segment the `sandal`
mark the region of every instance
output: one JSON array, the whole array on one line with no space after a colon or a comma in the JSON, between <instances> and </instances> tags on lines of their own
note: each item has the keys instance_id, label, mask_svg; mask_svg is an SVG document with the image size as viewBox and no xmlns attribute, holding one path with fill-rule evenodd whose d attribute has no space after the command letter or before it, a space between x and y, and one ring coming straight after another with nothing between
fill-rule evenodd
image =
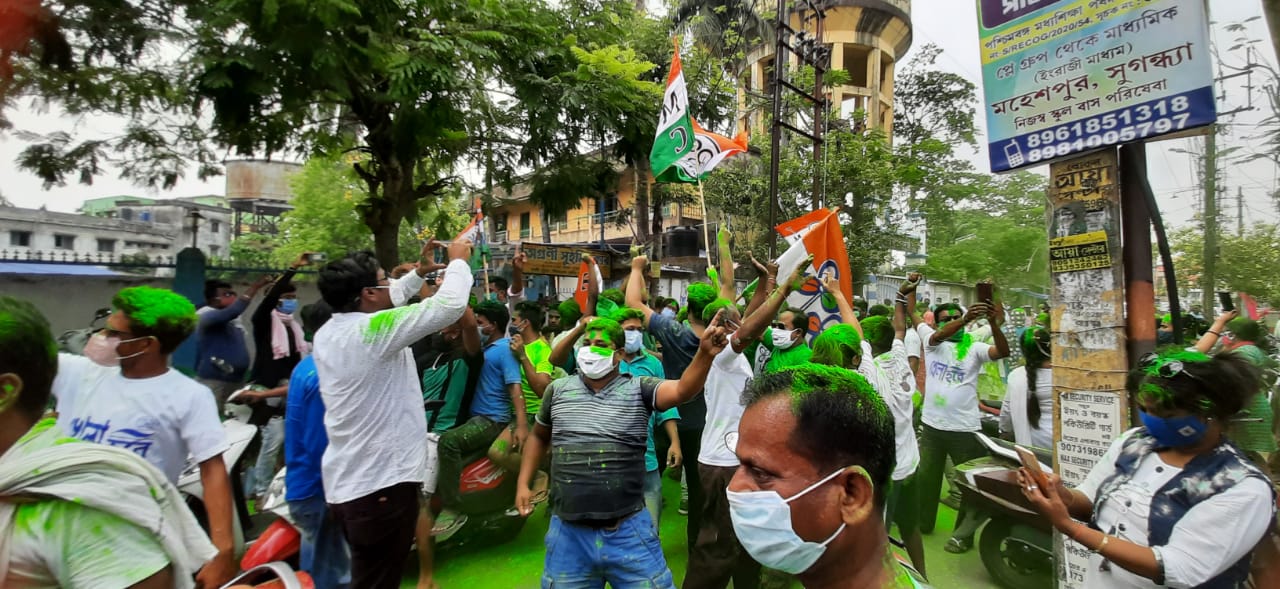
<instances>
[{"instance_id":1,"label":"sandal","mask_svg":"<svg viewBox=\"0 0 1280 589\"><path fill-rule=\"evenodd\" d=\"M971 540L967 540L955 537L951 537L943 548L947 553L962 554L968 552L972 547Z\"/></svg>"}]
</instances>

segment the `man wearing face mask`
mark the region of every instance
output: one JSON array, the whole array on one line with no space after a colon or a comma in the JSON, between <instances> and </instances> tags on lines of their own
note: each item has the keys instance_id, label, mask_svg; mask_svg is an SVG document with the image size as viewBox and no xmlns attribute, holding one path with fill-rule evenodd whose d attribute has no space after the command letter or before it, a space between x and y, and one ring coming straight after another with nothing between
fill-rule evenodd
<instances>
[{"instance_id":1,"label":"man wearing face mask","mask_svg":"<svg viewBox=\"0 0 1280 589\"><path fill-rule=\"evenodd\" d=\"M907 570L897 563L888 548L887 526L882 518L895 460L894 421L885 403L862 376L849 370L831 366L809 364L790 368L758 378L741 395L745 406L734 447L740 464L728 487L727 498L735 534L747 553L764 566L796 575L806 588L874 589L920 587Z\"/></svg>"},{"instance_id":2,"label":"man wearing face mask","mask_svg":"<svg viewBox=\"0 0 1280 589\"><path fill-rule=\"evenodd\" d=\"M168 290L142 286L123 289L112 299L113 310L104 329L89 339L83 357L60 353L58 374L52 389L57 398L58 424L69 437L130 450L155 466L175 485L189 456L199 465L211 536L219 554L202 570L200 580L206 586L222 586L238 569L234 560L233 514L230 481L221 454L229 447L217 414L213 396L207 388L169 367L171 353L193 332L197 321L195 308L185 297Z\"/></svg>"},{"instance_id":3,"label":"man wearing face mask","mask_svg":"<svg viewBox=\"0 0 1280 589\"><path fill-rule=\"evenodd\" d=\"M211 389L215 398L220 416L227 397L241 386L250 367L250 356L245 339L245 332L239 320L253 298L261 288L270 283L270 276L263 276L249 287L244 294L238 296L229 282L218 280L207 280L204 287L205 305L197 309L198 321L196 331L197 357L196 371L197 381Z\"/></svg>"},{"instance_id":4,"label":"man wearing face mask","mask_svg":"<svg viewBox=\"0 0 1280 589\"><path fill-rule=\"evenodd\" d=\"M294 315L297 309L297 290L292 281L298 270L309 263L307 253L302 253L268 291L251 317L255 350L255 358L251 382L265 389L249 395L242 394L238 399L253 402L253 411L249 423L259 427L262 441L255 464L244 481L246 495L257 499L260 504L272 478L283 441L284 396L287 392L287 384L295 367L304 356L310 353L310 344L303 336L301 321L296 321Z\"/></svg>"},{"instance_id":5,"label":"man wearing face mask","mask_svg":"<svg viewBox=\"0 0 1280 589\"><path fill-rule=\"evenodd\" d=\"M523 301L515 305L515 313L508 325L508 345L513 357L520 365L522 394L524 399L527 423L531 423L541 405L541 400L546 387L551 381L554 368L550 361L551 347L541 335L543 312L538 303ZM518 472L520 465L520 456L512 447L515 425L514 419L512 425L503 431L490 447L489 458L509 472Z\"/></svg>"},{"instance_id":6,"label":"man wearing face mask","mask_svg":"<svg viewBox=\"0 0 1280 589\"><path fill-rule=\"evenodd\" d=\"M350 546L352 586L364 588L398 588L404 560L413 543L421 493L435 491L427 466L432 462L420 388L410 346L415 342L454 323L463 315L472 278L467 261L472 246L465 240L456 240L448 246L449 269L437 295L416 304L401 306L420 291L425 275L440 268L432 254L441 245L433 240L422 248L417 268L395 282L390 281L371 252L359 252L328 264L320 273L318 285L325 302L335 311L331 319L315 333L313 353L325 412L324 421L329 443L321 462L324 495Z\"/></svg>"},{"instance_id":7,"label":"man wearing face mask","mask_svg":"<svg viewBox=\"0 0 1280 589\"><path fill-rule=\"evenodd\" d=\"M696 544L690 548L689 572L684 581L683 589L725 589L731 580L735 589L751 589L760 585L760 567L743 549L734 532L726 491L740 463L731 446L744 411L740 396L753 378L751 363L744 354L748 347L766 331L770 320L784 303L793 285L802 277L812 261L808 260L796 267L793 275L779 285L759 304L764 289L757 289L753 302L754 313L740 322L737 310L728 299L719 299L703 309L704 317L709 319L719 312L730 343L715 358L706 385L707 425L702 433L699 453L697 457L702 503L689 506L702 513L703 517Z\"/></svg>"},{"instance_id":8,"label":"man wearing face mask","mask_svg":"<svg viewBox=\"0 0 1280 589\"><path fill-rule=\"evenodd\" d=\"M466 517L452 509L459 501L459 485L464 456L474 451L490 447L509 425L515 424L511 445L512 452L519 451L528 433L520 364L513 355L506 335L509 319L506 305L493 301L483 301L474 309L483 351L484 361L470 406L470 418L464 423L444 433L439 442L440 466L440 483L438 491L445 508L437 518L436 529L442 532L462 524Z\"/></svg>"},{"instance_id":9,"label":"man wearing face mask","mask_svg":"<svg viewBox=\"0 0 1280 589\"><path fill-rule=\"evenodd\" d=\"M576 353L579 375L555 381L548 387L524 456L517 487L516 506L525 517L531 513L533 493L529 486L549 444L552 448L551 526L548 535L543 585L592 586L671 588L675 586L644 501L645 450L650 415L683 403L701 392L714 357L728 344L723 327L706 327L697 352L679 381L620 374L618 349L625 347L625 336L619 324L609 319L596 319L586 327L586 345Z\"/></svg>"},{"instance_id":10,"label":"man wearing face mask","mask_svg":"<svg viewBox=\"0 0 1280 589\"><path fill-rule=\"evenodd\" d=\"M765 373L772 373L787 367L808 363L813 352L804 339L808 329L809 318L801 310L785 309L778 315L778 320L766 330L761 340L761 345L770 352L769 360L765 365Z\"/></svg>"},{"instance_id":11,"label":"man wearing face mask","mask_svg":"<svg viewBox=\"0 0 1280 589\"><path fill-rule=\"evenodd\" d=\"M924 344L925 356L926 387L922 411L923 428L919 444L921 459L917 475L920 510L919 525L923 533L931 533L935 525L945 461L948 455L956 466L985 454L984 448L973 433L981 430L977 396L978 379L984 365L1009 356L1009 347L998 322L1004 314L998 309L979 302L972 305L965 314L955 303L939 305L935 312L938 329L919 323L914 314L910 317ZM978 344L964 328L981 317L988 317L996 328L992 330L993 345ZM947 546L948 552L964 552L971 548L967 539L952 537ZM957 519L957 525L965 518L962 510Z\"/></svg>"},{"instance_id":12,"label":"man wearing face mask","mask_svg":"<svg viewBox=\"0 0 1280 589\"><path fill-rule=\"evenodd\" d=\"M216 552L175 489L156 468L127 450L66 439L53 418L43 417L60 363L48 322L29 302L0 296L0 414L0 587L19 589L38 587L159 589L191 588L195 570Z\"/></svg>"}]
</instances>

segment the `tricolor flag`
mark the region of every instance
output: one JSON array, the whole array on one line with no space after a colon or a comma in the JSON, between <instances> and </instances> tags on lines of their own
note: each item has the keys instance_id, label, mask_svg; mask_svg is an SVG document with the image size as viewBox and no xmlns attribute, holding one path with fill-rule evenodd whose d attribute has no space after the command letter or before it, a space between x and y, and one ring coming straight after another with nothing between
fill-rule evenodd
<instances>
[{"instance_id":1,"label":"tricolor flag","mask_svg":"<svg viewBox=\"0 0 1280 589\"><path fill-rule=\"evenodd\" d=\"M594 275L591 274L592 267L586 260L585 255L583 260L580 264L578 272L578 282L574 298L585 316L588 311L588 285L591 280L596 280L598 285L603 285L602 275L597 264L594 268Z\"/></svg>"},{"instance_id":2,"label":"tricolor flag","mask_svg":"<svg viewBox=\"0 0 1280 589\"><path fill-rule=\"evenodd\" d=\"M690 119L694 133L694 149L656 177L657 182L697 183L711 173L713 169L730 156L747 151L747 133L741 133L732 139L705 130L695 121Z\"/></svg>"},{"instance_id":3,"label":"tricolor flag","mask_svg":"<svg viewBox=\"0 0 1280 589\"><path fill-rule=\"evenodd\" d=\"M482 267L484 263L484 259L488 254L488 249L483 230L484 217L482 211L480 199L476 198L472 222L455 237L454 241L466 239L471 241L473 245L472 256L469 262L472 269L476 270Z\"/></svg>"},{"instance_id":4,"label":"tricolor flag","mask_svg":"<svg viewBox=\"0 0 1280 589\"><path fill-rule=\"evenodd\" d=\"M655 176L661 175L677 162L694 150L694 127L690 116L686 85L677 44L668 77L654 142L650 155L651 168Z\"/></svg>"},{"instance_id":5,"label":"tricolor flag","mask_svg":"<svg viewBox=\"0 0 1280 589\"><path fill-rule=\"evenodd\" d=\"M786 302L791 307L804 310L809 317L809 336L814 337L824 329L841 322L840 311L832 298L823 296L824 292L821 286L821 278L834 275L840 283L840 287L847 300L853 301L852 277L842 231L835 211L828 209L820 209L777 226L778 231L791 246L777 260L779 279L785 279L810 255L814 256L812 266L805 271L807 279L803 286L792 291Z\"/></svg>"}]
</instances>

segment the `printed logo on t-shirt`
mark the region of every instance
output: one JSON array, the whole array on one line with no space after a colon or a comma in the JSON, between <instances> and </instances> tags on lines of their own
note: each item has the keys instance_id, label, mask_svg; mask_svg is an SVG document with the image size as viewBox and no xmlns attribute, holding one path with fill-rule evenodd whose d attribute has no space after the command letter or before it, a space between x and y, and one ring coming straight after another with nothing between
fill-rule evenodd
<instances>
[{"instance_id":1,"label":"printed logo on t-shirt","mask_svg":"<svg viewBox=\"0 0 1280 589\"><path fill-rule=\"evenodd\" d=\"M965 374L962 366L949 364L935 360L930 366L929 376L940 380L949 384L958 384L963 382L965 378Z\"/></svg>"},{"instance_id":2,"label":"printed logo on t-shirt","mask_svg":"<svg viewBox=\"0 0 1280 589\"><path fill-rule=\"evenodd\" d=\"M109 445L133 452L145 459L154 442L156 426L159 424L153 419L144 419L137 427L141 429L127 428L111 429L109 420L101 423L93 421L92 417L72 419L72 437L89 442Z\"/></svg>"}]
</instances>

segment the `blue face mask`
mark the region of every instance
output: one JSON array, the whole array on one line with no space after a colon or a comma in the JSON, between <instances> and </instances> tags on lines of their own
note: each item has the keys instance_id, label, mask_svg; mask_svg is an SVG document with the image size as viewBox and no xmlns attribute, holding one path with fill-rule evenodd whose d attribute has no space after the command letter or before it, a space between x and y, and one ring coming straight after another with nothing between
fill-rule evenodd
<instances>
[{"instance_id":1,"label":"blue face mask","mask_svg":"<svg viewBox=\"0 0 1280 589\"><path fill-rule=\"evenodd\" d=\"M670 319L675 319L676 315L675 311L668 307L669 308L663 308L660 313L661 315Z\"/></svg>"},{"instance_id":2,"label":"blue face mask","mask_svg":"<svg viewBox=\"0 0 1280 589\"><path fill-rule=\"evenodd\" d=\"M283 299L279 301L278 308L281 312L288 314L293 314L297 308L297 299Z\"/></svg>"},{"instance_id":3,"label":"blue face mask","mask_svg":"<svg viewBox=\"0 0 1280 589\"><path fill-rule=\"evenodd\" d=\"M1206 423L1195 415L1189 415L1173 418L1161 418L1140 410L1141 420L1148 432L1161 446L1173 448L1191 445L1201 441L1208 427Z\"/></svg>"},{"instance_id":4,"label":"blue face mask","mask_svg":"<svg viewBox=\"0 0 1280 589\"><path fill-rule=\"evenodd\" d=\"M643 332L636 330L628 330L624 332L625 336L625 352L629 354L636 354L642 349L643 343Z\"/></svg>"}]
</instances>

